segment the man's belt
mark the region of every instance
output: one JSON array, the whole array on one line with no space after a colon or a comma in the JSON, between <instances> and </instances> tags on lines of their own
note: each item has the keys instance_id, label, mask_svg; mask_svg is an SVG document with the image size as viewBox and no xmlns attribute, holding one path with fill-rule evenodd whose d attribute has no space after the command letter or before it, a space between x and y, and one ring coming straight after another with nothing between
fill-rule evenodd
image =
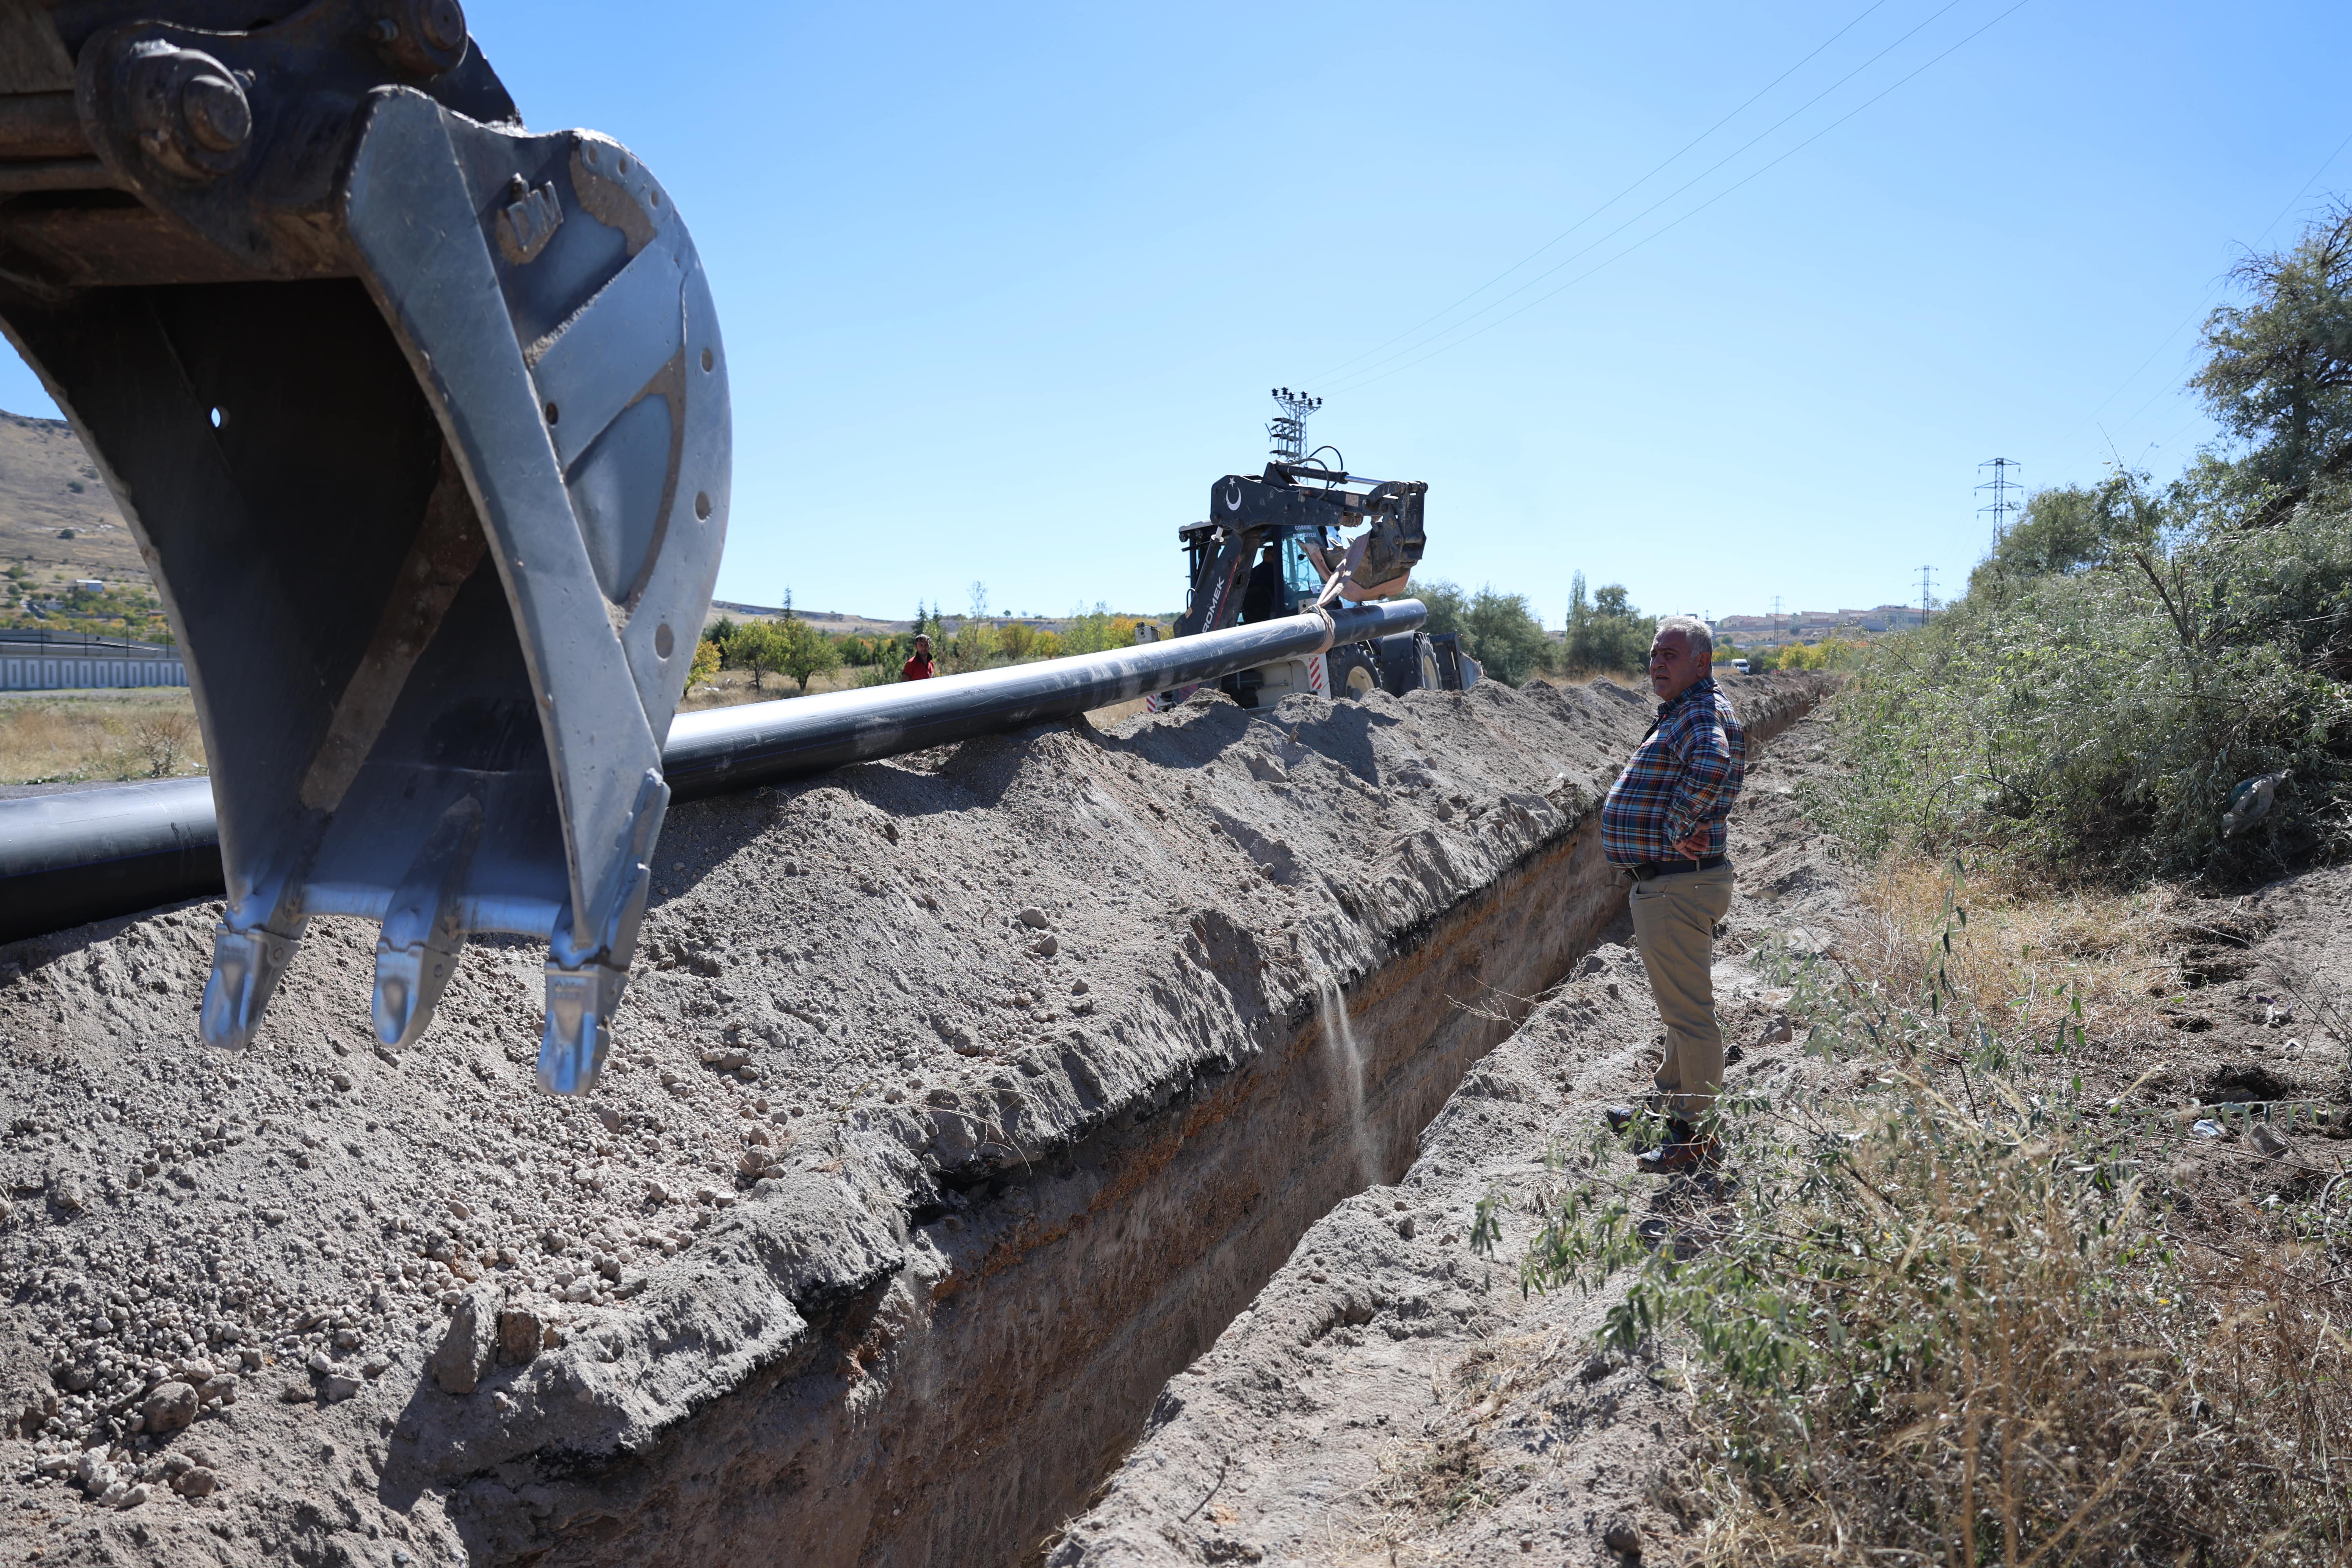
<instances>
[{"instance_id":1,"label":"man's belt","mask_svg":"<svg viewBox=\"0 0 2352 1568\"><path fill-rule=\"evenodd\" d=\"M1709 871L1728 865L1727 856L1717 855L1702 858L1646 862L1641 863L1633 868L1633 875L1637 882L1644 882L1659 876Z\"/></svg>"}]
</instances>

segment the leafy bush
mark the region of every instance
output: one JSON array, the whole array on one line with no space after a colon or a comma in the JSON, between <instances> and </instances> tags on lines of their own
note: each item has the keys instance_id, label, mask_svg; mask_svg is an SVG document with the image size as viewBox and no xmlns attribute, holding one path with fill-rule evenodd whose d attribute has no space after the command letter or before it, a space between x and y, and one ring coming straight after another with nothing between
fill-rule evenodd
<instances>
[{"instance_id":1,"label":"leafy bush","mask_svg":"<svg viewBox=\"0 0 2352 1568\"><path fill-rule=\"evenodd\" d=\"M1746 655L1751 671L1843 669L1856 667L1867 645L1832 636L1812 645L1788 643L1775 648L1758 649ZM1719 649L1717 662L1721 662L1727 656Z\"/></svg>"},{"instance_id":2,"label":"leafy bush","mask_svg":"<svg viewBox=\"0 0 2352 1568\"><path fill-rule=\"evenodd\" d=\"M2352 774L2352 704L2325 669L2338 658L2352 617L2352 519L2339 514L2262 531L2231 531L2133 552L2125 564L2008 582L1998 595L1974 595L1923 630L1878 643L1860 658L1860 674L1835 702L1843 777L1820 802L1832 826L1865 855L1901 846L1934 852L1966 844L2000 849L2048 868L2242 879L2345 847L2339 801ZM2239 780L2284 772L2278 806L2242 835L2224 840L2221 814Z\"/></svg>"},{"instance_id":3,"label":"leafy bush","mask_svg":"<svg viewBox=\"0 0 2352 1568\"><path fill-rule=\"evenodd\" d=\"M721 668L722 651L718 642L707 637L698 640L692 657L688 679L688 689L709 683L715 678Z\"/></svg>"},{"instance_id":4,"label":"leafy bush","mask_svg":"<svg viewBox=\"0 0 2352 1568\"><path fill-rule=\"evenodd\" d=\"M1034 648L1039 635L1036 627L1024 621L1016 620L1006 623L997 630L999 647L1011 662L1019 662L1035 657Z\"/></svg>"},{"instance_id":5,"label":"leafy bush","mask_svg":"<svg viewBox=\"0 0 2352 1568\"><path fill-rule=\"evenodd\" d=\"M943 672L960 673L986 668L995 660L999 650L994 629L984 620L966 617L951 637L934 639L935 655Z\"/></svg>"},{"instance_id":6,"label":"leafy bush","mask_svg":"<svg viewBox=\"0 0 2352 1568\"><path fill-rule=\"evenodd\" d=\"M1112 625L1113 619L1106 605L1099 602L1090 610L1076 610L1066 618L1061 638L1064 652L1071 655L1097 652L1118 645Z\"/></svg>"},{"instance_id":7,"label":"leafy bush","mask_svg":"<svg viewBox=\"0 0 2352 1568\"><path fill-rule=\"evenodd\" d=\"M1147 617L1111 614L1104 603L1097 602L1091 610L1075 610L1066 621L1064 630L1055 640L1059 655L1038 653L1036 658L1098 652L1134 645L1138 626L1146 624ZM1163 624L1159 626L1161 637L1171 636L1171 628Z\"/></svg>"}]
</instances>

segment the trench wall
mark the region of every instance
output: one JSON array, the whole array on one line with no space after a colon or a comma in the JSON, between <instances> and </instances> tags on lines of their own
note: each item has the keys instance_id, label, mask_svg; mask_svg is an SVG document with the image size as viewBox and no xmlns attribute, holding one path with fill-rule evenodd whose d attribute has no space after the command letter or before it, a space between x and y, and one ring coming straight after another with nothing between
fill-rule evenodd
<instances>
[{"instance_id":1,"label":"trench wall","mask_svg":"<svg viewBox=\"0 0 2352 1568\"><path fill-rule=\"evenodd\" d=\"M788 1551L792 1562L909 1565L1017 1563L1075 1511L1133 1442L1160 1391L1245 1308L1317 1218L1372 1181L1393 1181L1460 1080L1622 912L1622 888L1601 854L1595 794L1570 791L1557 827L1444 910L1403 931L1344 991L1363 1066L1360 1124L1323 1012L1294 988L1264 1050L1159 1107L1118 1116L1051 1162L910 1231L908 1263L886 1287L815 1324L828 1348L792 1359L666 1436L657 1455L595 1476L600 1500L556 1535L546 1561L697 1563ZM1810 694L1758 706L1748 733L1759 747L1810 707ZM843 1384L845 1358L861 1373Z\"/></svg>"}]
</instances>

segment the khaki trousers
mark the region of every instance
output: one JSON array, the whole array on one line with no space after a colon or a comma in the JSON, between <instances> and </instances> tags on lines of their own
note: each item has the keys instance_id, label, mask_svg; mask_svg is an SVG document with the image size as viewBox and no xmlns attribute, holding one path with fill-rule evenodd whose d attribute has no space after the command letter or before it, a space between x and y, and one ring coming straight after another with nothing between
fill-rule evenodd
<instances>
[{"instance_id":1,"label":"khaki trousers","mask_svg":"<svg viewBox=\"0 0 2352 1568\"><path fill-rule=\"evenodd\" d=\"M1724 1041L1714 1014L1711 967L1714 927L1727 912L1734 886L1734 870L1728 865L1710 870L1665 875L1635 884L1628 898L1640 953L1666 1035L1665 1056L1653 1080L1657 1090L1667 1097L1668 1114L1693 1121L1707 1112L1720 1089L1724 1069Z\"/></svg>"}]
</instances>

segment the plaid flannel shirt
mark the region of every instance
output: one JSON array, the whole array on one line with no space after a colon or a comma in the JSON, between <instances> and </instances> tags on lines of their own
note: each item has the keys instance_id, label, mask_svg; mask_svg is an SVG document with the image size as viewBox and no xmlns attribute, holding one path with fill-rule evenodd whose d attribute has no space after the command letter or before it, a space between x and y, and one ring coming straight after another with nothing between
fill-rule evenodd
<instances>
[{"instance_id":1,"label":"plaid flannel shirt","mask_svg":"<svg viewBox=\"0 0 2352 1568\"><path fill-rule=\"evenodd\" d=\"M1725 821L1744 784L1745 737L1732 707L1711 679L1703 679L1670 703L1662 704L1655 723L1610 791L1601 812L1603 851L1611 864L1631 868L1643 863L1718 856L1726 850ZM1677 847L1704 825L1706 847L1698 858Z\"/></svg>"}]
</instances>

